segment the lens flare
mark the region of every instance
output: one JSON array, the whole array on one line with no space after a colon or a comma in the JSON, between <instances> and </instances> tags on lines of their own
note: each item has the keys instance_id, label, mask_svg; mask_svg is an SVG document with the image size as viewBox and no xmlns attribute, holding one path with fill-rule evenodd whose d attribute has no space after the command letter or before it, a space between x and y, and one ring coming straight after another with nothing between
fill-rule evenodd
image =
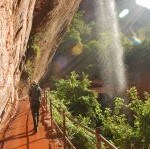
<instances>
[{"instance_id":1,"label":"lens flare","mask_svg":"<svg viewBox=\"0 0 150 149\"><path fill-rule=\"evenodd\" d=\"M135 36L131 37L130 38L131 42L132 40L133 45L136 45L134 46L139 45L143 42L140 40L140 39Z\"/></svg>"},{"instance_id":2,"label":"lens flare","mask_svg":"<svg viewBox=\"0 0 150 149\"><path fill-rule=\"evenodd\" d=\"M127 16L129 13L129 9L126 9L122 10L119 14L119 18L123 18Z\"/></svg>"},{"instance_id":3,"label":"lens flare","mask_svg":"<svg viewBox=\"0 0 150 149\"><path fill-rule=\"evenodd\" d=\"M61 56L57 58L54 63L54 67L56 72L60 72L61 70L67 66L68 62L66 57L65 56Z\"/></svg>"},{"instance_id":4,"label":"lens flare","mask_svg":"<svg viewBox=\"0 0 150 149\"><path fill-rule=\"evenodd\" d=\"M72 52L72 55L76 56L81 54L83 51L83 46L80 44L75 45L72 49L71 54Z\"/></svg>"}]
</instances>

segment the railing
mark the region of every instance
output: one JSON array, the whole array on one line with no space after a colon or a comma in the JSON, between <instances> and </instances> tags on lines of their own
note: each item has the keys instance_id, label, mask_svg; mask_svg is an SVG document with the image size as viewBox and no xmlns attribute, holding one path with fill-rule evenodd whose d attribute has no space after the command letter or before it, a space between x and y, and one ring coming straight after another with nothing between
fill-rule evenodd
<instances>
[{"instance_id":1,"label":"railing","mask_svg":"<svg viewBox=\"0 0 150 149\"><path fill-rule=\"evenodd\" d=\"M78 126L89 132L94 136L95 136L96 142L96 148L98 149L102 149L102 143L106 145L108 147L112 149L117 149L116 147L100 134L100 128L96 128L95 131L87 127L80 123L76 120L75 119L75 118L67 114L65 110L61 107L59 107L52 103L52 102L51 98L49 103L50 109L51 122L51 126L53 125L53 121L60 132L63 135L64 149L66 149L68 144L72 149L76 149L75 148L71 142L68 138L66 134L66 120L68 119L73 123ZM63 122L63 129L61 130L62 129L58 126L53 117L53 113L54 107L57 111L62 116ZM48 104L47 99L48 101L47 93L46 91L44 94L46 104L47 102ZM48 106L47 109L48 111Z\"/></svg>"},{"instance_id":2,"label":"railing","mask_svg":"<svg viewBox=\"0 0 150 149\"><path fill-rule=\"evenodd\" d=\"M63 136L64 148L65 149L67 148L67 145L69 145L69 147L73 148L71 149L76 149L69 139L66 134L66 117L65 110L61 108L56 106L57 105L52 104L52 102L50 99L50 107L51 121L51 126L53 126L53 120L55 124L59 131ZM53 117L53 107L57 110L62 117L63 121L63 130L61 130L61 129L54 120Z\"/></svg>"}]
</instances>

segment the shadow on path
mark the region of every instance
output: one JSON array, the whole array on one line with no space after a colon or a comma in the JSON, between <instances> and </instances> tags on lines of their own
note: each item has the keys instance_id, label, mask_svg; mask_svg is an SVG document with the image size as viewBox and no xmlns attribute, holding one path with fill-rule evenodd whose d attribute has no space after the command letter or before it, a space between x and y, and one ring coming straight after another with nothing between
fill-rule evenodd
<instances>
[{"instance_id":1,"label":"shadow on path","mask_svg":"<svg viewBox=\"0 0 150 149\"><path fill-rule=\"evenodd\" d=\"M23 100L18 104L20 104L18 112L16 115L16 116L8 127L3 138L0 138L0 149L24 149L22 148L31 149L58 149L60 144L59 138L57 138L57 133L55 129L54 128L52 129L50 125L50 116L48 112L43 108L40 109L40 120L39 124L38 131L37 133L34 132L33 125L33 121L31 112L28 100Z\"/></svg>"}]
</instances>

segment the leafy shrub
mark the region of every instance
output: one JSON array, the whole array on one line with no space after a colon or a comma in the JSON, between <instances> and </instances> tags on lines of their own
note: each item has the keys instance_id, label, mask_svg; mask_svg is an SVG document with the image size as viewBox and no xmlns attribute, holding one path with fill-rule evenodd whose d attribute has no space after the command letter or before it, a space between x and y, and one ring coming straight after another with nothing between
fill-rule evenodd
<instances>
[{"instance_id":1,"label":"leafy shrub","mask_svg":"<svg viewBox=\"0 0 150 149\"><path fill-rule=\"evenodd\" d=\"M96 99L97 97L96 93L89 90L90 82L85 74L83 74L80 76L73 71L68 79L62 79L57 82L56 85L55 91L51 92L51 95L53 95L53 102L57 101L58 105L65 108L68 113L74 116L80 122L86 126L93 128L97 125L98 122L101 122L102 126L102 134L109 140L115 144L118 148L123 149L121 148L127 149L131 147L136 149L137 148L148 148L150 140L150 98L150 94L146 92L144 93L144 97L142 98L139 97L137 89L134 87L128 90L128 99L121 98L117 97L115 100L115 104L113 109L105 108L103 115L102 115L100 107ZM80 148L84 149L85 148L90 149L94 148L94 143L92 143L94 139L89 133L82 129L75 127L71 122L67 122L68 133L72 141L76 146L76 147L80 149ZM59 116L58 122L61 126L62 123ZM124 101L128 100L128 103Z\"/></svg>"},{"instance_id":2,"label":"leafy shrub","mask_svg":"<svg viewBox=\"0 0 150 149\"><path fill-rule=\"evenodd\" d=\"M74 72L72 72L70 78L66 79L68 80L63 79L59 80L56 84L56 90L55 94L59 100L63 101L63 102L67 107L67 108L71 113L72 115L77 117L80 116L85 117L89 117L91 122L90 125L91 127L95 127L97 122L99 121L100 114L101 112L99 103L97 101L97 94L89 89L90 85L90 82L85 74L82 75L83 79L79 78L79 75Z\"/></svg>"},{"instance_id":3,"label":"leafy shrub","mask_svg":"<svg viewBox=\"0 0 150 149\"><path fill-rule=\"evenodd\" d=\"M71 141L77 149L91 149L95 148L95 140L94 136L90 135L92 134L88 132L79 126L77 126L72 122L70 120L66 119L66 122L67 134L69 137ZM49 95L49 99L51 99L53 104L57 106L61 111L61 108L65 109L65 112L69 115L71 115L70 111L69 113L66 107L62 101L60 101L57 97L56 99L56 95L55 91L51 91ZM63 122L62 115L58 112L59 111L55 109L57 108L53 108L53 116L58 125L63 129ZM80 123L84 124L85 126L90 122L88 118L82 118L80 114L78 121L79 119Z\"/></svg>"},{"instance_id":4,"label":"leafy shrub","mask_svg":"<svg viewBox=\"0 0 150 149\"><path fill-rule=\"evenodd\" d=\"M66 80L64 79L59 80L56 84L55 90L51 91L50 96L53 102L54 103L58 106L65 108L68 114L70 114L77 118L78 121L86 126L95 127L98 121L99 121L99 117L101 116L101 112L99 104L96 99L97 98L97 94L89 89L90 85L90 82L85 74L82 74L81 78L78 74L76 74L78 73L72 72L70 78L69 76ZM91 149L95 148L94 137L90 133L86 131L82 128L75 126L71 121L67 121L67 130L71 140L76 147L78 149ZM56 111L53 111L55 118L55 119L60 126L62 126L62 119L59 113L55 110Z\"/></svg>"},{"instance_id":5,"label":"leafy shrub","mask_svg":"<svg viewBox=\"0 0 150 149\"><path fill-rule=\"evenodd\" d=\"M120 98L116 98L115 103L114 111L113 111L108 108L105 109L105 111L102 123L103 123L103 130L104 135L109 136L113 141L119 148L130 148L131 144L135 148L143 148L141 147L148 148L150 140L150 107L150 96L146 91L144 94L144 99L141 99L138 95L137 88L133 87L128 91L129 97L129 104L125 104L124 99ZM128 116L133 117L132 123L131 124L128 120ZM126 111L130 111L128 112L123 112L123 108ZM130 114L125 114L128 113Z\"/></svg>"}]
</instances>

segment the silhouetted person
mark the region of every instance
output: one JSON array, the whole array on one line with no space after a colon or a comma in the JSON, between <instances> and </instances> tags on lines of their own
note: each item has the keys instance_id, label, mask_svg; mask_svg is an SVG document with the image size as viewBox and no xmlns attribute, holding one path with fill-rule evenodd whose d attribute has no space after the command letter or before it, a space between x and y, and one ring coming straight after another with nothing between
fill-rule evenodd
<instances>
[{"instance_id":1,"label":"silhouetted person","mask_svg":"<svg viewBox=\"0 0 150 149\"><path fill-rule=\"evenodd\" d=\"M39 119L39 111L40 107L41 95L41 89L37 82L35 80L31 85L29 91L29 95L30 105L32 113L33 120L34 126L34 131L37 132L37 130Z\"/></svg>"}]
</instances>

